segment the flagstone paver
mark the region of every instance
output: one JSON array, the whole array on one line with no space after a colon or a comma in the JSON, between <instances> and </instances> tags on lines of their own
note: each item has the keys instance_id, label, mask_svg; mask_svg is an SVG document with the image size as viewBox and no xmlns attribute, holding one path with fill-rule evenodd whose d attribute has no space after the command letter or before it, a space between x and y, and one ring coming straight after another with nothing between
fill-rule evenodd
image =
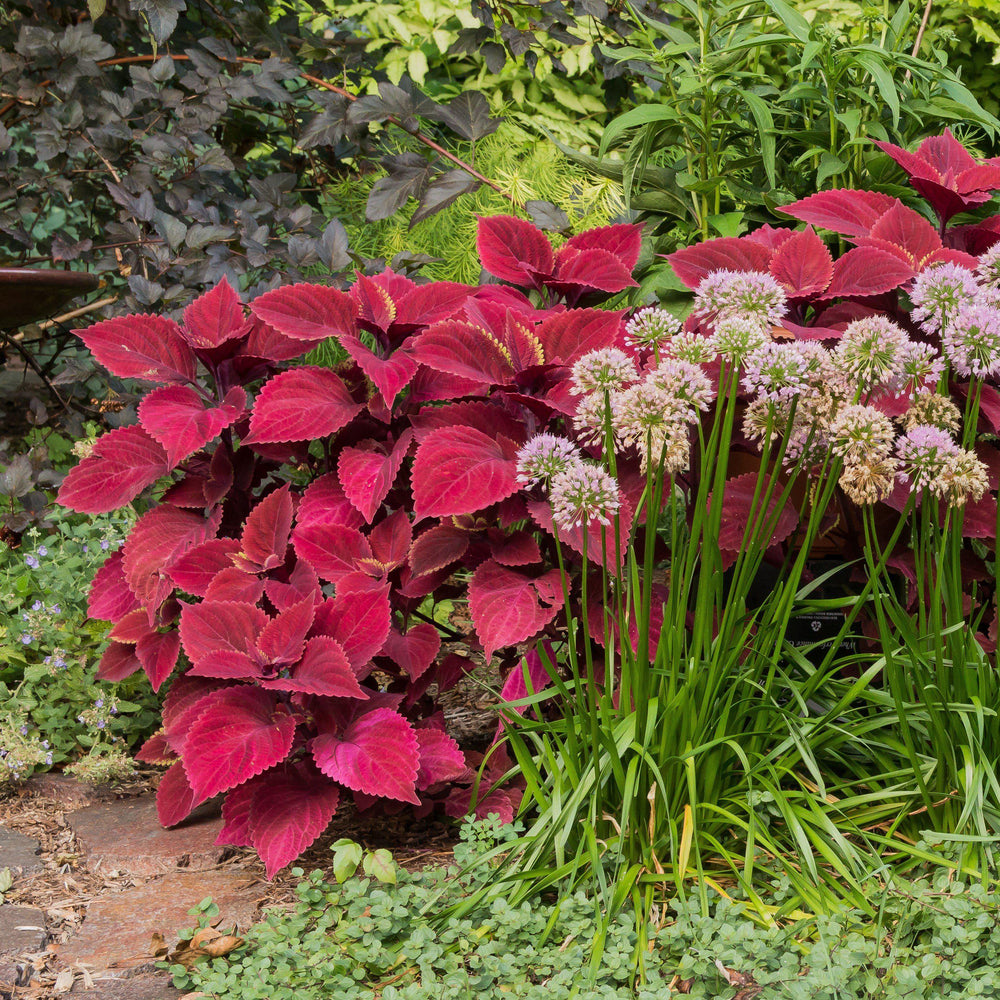
<instances>
[{"instance_id":1,"label":"flagstone paver","mask_svg":"<svg viewBox=\"0 0 1000 1000\"><path fill-rule=\"evenodd\" d=\"M11 869L12 874L26 874L39 869L44 865L39 855L40 847L39 841L13 830L0 826L0 870L7 868Z\"/></svg>"},{"instance_id":2,"label":"flagstone paver","mask_svg":"<svg viewBox=\"0 0 1000 1000\"><path fill-rule=\"evenodd\" d=\"M171 985L169 974L162 973L158 975L142 975L125 978L95 978L92 987L88 988L82 980L77 980L70 994L72 996L81 995L91 1000L177 1000L182 996L182 992Z\"/></svg>"},{"instance_id":3,"label":"flagstone paver","mask_svg":"<svg viewBox=\"0 0 1000 1000\"><path fill-rule=\"evenodd\" d=\"M47 772L34 775L26 782L26 790L33 795L55 802L67 808L78 808L115 799L115 793L110 786L96 786L76 779L68 775Z\"/></svg>"},{"instance_id":4,"label":"flagstone paver","mask_svg":"<svg viewBox=\"0 0 1000 1000\"><path fill-rule=\"evenodd\" d=\"M154 795L95 804L68 814L65 819L76 836L88 867L93 871L117 870L140 876L158 875L181 867L190 870L208 869L218 863L227 849L214 843L223 825L218 805L206 803L181 824L168 830L161 826L157 815Z\"/></svg>"},{"instance_id":5,"label":"flagstone paver","mask_svg":"<svg viewBox=\"0 0 1000 1000\"><path fill-rule=\"evenodd\" d=\"M47 936L44 913L32 907L3 903L0 907L0 956L13 955L30 952L36 952L44 948Z\"/></svg>"}]
</instances>

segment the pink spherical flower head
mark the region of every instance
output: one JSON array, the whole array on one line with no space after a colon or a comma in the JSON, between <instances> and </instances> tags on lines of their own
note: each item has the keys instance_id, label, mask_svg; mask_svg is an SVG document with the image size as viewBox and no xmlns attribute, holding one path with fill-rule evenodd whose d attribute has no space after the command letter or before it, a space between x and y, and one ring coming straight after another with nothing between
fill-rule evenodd
<instances>
[{"instance_id":1,"label":"pink spherical flower head","mask_svg":"<svg viewBox=\"0 0 1000 1000\"><path fill-rule=\"evenodd\" d=\"M974 303L961 307L954 319L946 324L942 334L942 352L955 372L968 377L987 378L1000 374L1000 309L984 304Z\"/></svg>"},{"instance_id":2,"label":"pink spherical flower head","mask_svg":"<svg viewBox=\"0 0 1000 1000\"><path fill-rule=\"evenodd\" d=\"M713 383L698 364L674 358L666 358L646 376L645 382L674 397L682 403L699 410L707 410L715 398L716 392Z\"/></svg>"},{"instance_id":3,"label":"pink spherical flower head","mask_svg":"<svg viewBox=\"0 0 1000 1000\"><path fill-rule=\"evenodd\" d=\"M745 359L743 385L747 390L765 398L780 399L791 399L809 388L810 362L793 344L771 342L754 351Z\"/></svg>"},{"instance_id":4,"label":"pink spherical flower head","mask_svg":"<svg viewBox=\"0 0 1000 1000\"><path fill-rule=\"evenodd\" d=\"M588 352L575 362L572 369L572 390L578 395L586 395L621 389L637 380L638 376L634 361L622 351L616 348L603 348Z\"/></svg>"},{"instance_id":5,"label":"pink spherical flower head","mask_svg":"<svg viewBox=\"0 0 1000 1000\"><path fill-rule=\"evenodd\" d=\"M656 307L647 307L637 311L625 325L625 343L633 347L650 349L664 345L681 330L681 321L662 308Z\"/></svg>"},{"instance_id":6,"label":"pink spherical flower head","mask_svg":"<svg viewBox=\"0 0 1000 1000\"><path fill-rule=\"evenodd\" d=\"M738 272L726 270L719 270L709 274L698 284L693 312L697 316L714 317L716 321L727 317L740 316L756 320L766 328L777 324L784 316L787 310L787 300L783 287L770 275L763 272Z\"/></svg>"},{"instance_id":7,"label":"pink spherical flower head","mask_svg":"<svg viewBox=\"0 0 1000 1000\"><path fill-rule=\"evenodd\" d=\"M576 446L568 440L559 436L543 432L531 438L517 453L517 479L524 487L539 483L549 484L554 476L566 469L571 465L582 461Z\"/></svg>"},{"instance_id":8,"label":"pink spherical flower head","mask_svg":"<svg viewBox=\"0 0 1000 1000\"><path fill-rule=\"evenodd\" d=\"M587 523L607 524L620 507L617 483L603 468L593 464L582 462L568 468L554 477L551 485L550 500L554 522L565 528L572 528Z\"/></svg>"},{"instance_id":9,"label":"pink spherical flower head","mask_svg":"<svg viewBox=\"0 0 1000 1000\"><path fill-rule=\"evenodd\" d=\"M866 391L880 385L894 385L902 375L903 359L910 341L905 331L885 316L874 315L852 321L847 327L833 352L833 360L837 369L847 382Z\"/></svg>"},{"instance_id":10,"label":"pink spherical flower head","mask_svg":"<svg viewBox=\"0 0 1000 1000\"><path fill-rule=\"evenodd\" d=\"M913 305L912 316L930 333L940 333L945 325L955 316L961 307L972 303L980 290L974 275L969 269L954 263L944 263L925 269L914 280L910 292L910 298Z\"/></svg>"}]
</instances>

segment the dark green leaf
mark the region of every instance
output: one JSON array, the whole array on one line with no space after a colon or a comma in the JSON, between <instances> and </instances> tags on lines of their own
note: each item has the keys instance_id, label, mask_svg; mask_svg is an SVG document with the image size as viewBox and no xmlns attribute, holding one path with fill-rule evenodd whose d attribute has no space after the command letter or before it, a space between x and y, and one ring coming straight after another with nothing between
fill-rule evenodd
<instances>
[{"instance_id":1,"label":"dark green leaf","mask_svg":"<svg viewBox=\"0 0 1000 1000\"><path fill-rule=\"evenodd\" d=\"M437 212L451 204L463 194L472 192L481 186L481 182L461 168L450 171L436 178L424 191L420 199L420 203L409 223L410 228Z\"/></svg>"}]
</instances>

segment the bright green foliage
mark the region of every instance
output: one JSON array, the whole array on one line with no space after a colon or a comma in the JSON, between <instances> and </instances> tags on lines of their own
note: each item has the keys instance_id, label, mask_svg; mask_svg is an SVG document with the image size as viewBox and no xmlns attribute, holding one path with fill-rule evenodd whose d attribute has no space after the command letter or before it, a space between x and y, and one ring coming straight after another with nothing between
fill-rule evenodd
<instances>
[{"instance_id":1,"label":"bright green foliage","mask_svg":"<svg viewBox=\"0 0 1000 1000\"><path fill-rule=\"evenodd\" d=\"M8 750L0 781L25 779L34 770L72 762L84 755L84 769L95 779L121 770L120 761L110 748L130 749L156 728L155 699L143 674L114 685L95 682L93 672L107 641L107 624L86 620L87 581L128 531L132 518L119 514L88 518L54 515L48 528L28 528L18 549L0 548L0 749Z\"/></svg>"},{"instance_id":2,"label":"bright green foliage","mask_svg":"<svg viewBox=\"0 0 1000 1000\"><path fill-rule=\"evenodd\" d=\"M1000 913L1000 894L942 878L898 883L887 890L875 920L855 909L819 919L801 913L783 921L750 919L742 904L713 895L708 914L675 900L665 909L651 951L646 955L647 985L636 987L632 974L636 936L627 916L614 923L596 976L587 975L596 927L593 902L580 892L556 905L540 902L513 906L500 898L457 919L447 911L493 871L488 865L475 866L496 836L487 825L466 826L455 859L467 868L463 874L432 869L414 875L399 869L394 886L359 877L332 884L321 871L314 871L299 886L295 911L270 911L264 921L251 928L241 950L188 970L174 965L174 985L230 1000L308 1000L335 996L353 1000L507 1000L563 1000L569 996L585 1000L666 1000L681 983L690 996L705 999L733 996L733 986L751 990L745 996L843 1000L938 1000L942 998L994 997L1000 988L1000 941L993 931ZM208 902L190 912L205 926L217 909ZM775 882L773 896L780 903L788 887Z\"/></svg>"},{"instance_id":3,"label":"bright green foliage","mask_svg":"<svg viewBox=\"0 0 1000 1000\"><path fill-rule=\"evenodd\" d=\"M510 202L485 185L410 229L407 224L415 206L408 207L393 218L374 223L364 221L365 206L370 186L351 179L329 190L328 195L341 214L352 247L362 256L392 259L397 253L424 254L441 259L424 267L423 273L434 279L476 283L480 277L480 265L476 250L477 217L509 213ZM570 161L548 142L541 142L521 128L508 122L474 145L475 167L496 181L518 202L549 201L565 211L574 232L605 225L625 208L617 182L594 175ZM472 160L471 150L457 150ZM372 174L371 184L381 175Z\"/></svg>"}]
</instances>

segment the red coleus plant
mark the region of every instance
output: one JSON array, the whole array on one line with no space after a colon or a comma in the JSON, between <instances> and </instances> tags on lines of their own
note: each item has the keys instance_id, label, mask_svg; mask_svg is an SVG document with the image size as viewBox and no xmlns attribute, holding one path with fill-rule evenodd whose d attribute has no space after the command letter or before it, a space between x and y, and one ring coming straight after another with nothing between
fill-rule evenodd
<instances>
[{"instance_id":1,"label":"red coleus plant","mask_svg":"<svg viewBox=\"0 0 1000 1000\"><path fill-rule=\"evenodd\" d=\"M553 620L563 600L545 539L552 526L518 495L515 452L531 435L573 412L567 367L588 350L620 343L623 314L592 306L629 286L640 247L639 227L621 224L583 233L554 250L541 230L516 218L482 219L478 241L485 269L509 284L474 287L442 282L422 286L391 272L357 279L348 293L322 285L294 284L262 294L247 309L225 281L189 306L181 324L159 316L125 316L78 331L95 358L113 374L152 384L138 408L138 423L106 433L63 483L58 500L74 510L93 514L120 508L155 486L155 499L91 584L89 612L114 624L98 675L116 681L142 669L157 690L172 676L160 731L140 750L140 759L171 764L157 790L160 819L172 826L209 797L224 793L222 843L254 846L271 874L298 856L324 829L346 793L362 808L468 811L475 775L428 692L446 692L473 664L449 648L453 640L472 641L433 619L434 602L461 593L454 574L469 575L474 636L490 656L533 637ZM286 363L333 337L349 358L335 369ZM501 788L482 797L477 808L512 818L519 793Z\"/></svg>"}]
</instances>

